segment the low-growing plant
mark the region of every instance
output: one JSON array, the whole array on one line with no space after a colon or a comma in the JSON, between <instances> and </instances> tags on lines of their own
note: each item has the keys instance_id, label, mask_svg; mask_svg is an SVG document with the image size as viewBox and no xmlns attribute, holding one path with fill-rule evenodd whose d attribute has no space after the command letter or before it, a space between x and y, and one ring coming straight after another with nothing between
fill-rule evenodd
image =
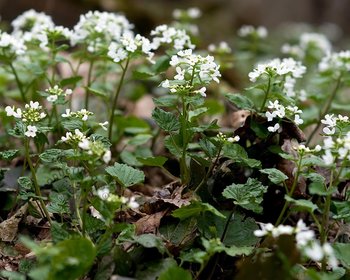
<instances>
[{"instance_id":1,"label":"low-growing plant","mask_svg":"<svg viewBox=\"0 0 350 280\"><path fill-rule=\"evenodd\" d=\"M159 25L147 35L135 34L133 25L123 15L105 12L92 11L82 16L72 30L55 25L50 16L30 10L19 16L12 23L12 32L0 32L0 92L2 100L1 116L0 189L3 197L0 212L1 253L8 262L0 274L10 279L113 279L118 276L139 279L330 279L348 279L350 266L349 248L349 184L350 134L346 88L349 84L350 51L333 52L332 45L324 35L316 33L304 33L292 43L288 42L278 50L268 43L268 31L263 27L244 26L239 30L234 46L224 42L208 45L208 51L195 48L201 37L195 20L203 14L196 8L174 11L175 22L171 25ZM242 79L234 85L229 77L233 72ZM153 106L147 106L146 98L152 98ZM143 109L133 110L135 103Z\"/></svg>"}]
</instances>

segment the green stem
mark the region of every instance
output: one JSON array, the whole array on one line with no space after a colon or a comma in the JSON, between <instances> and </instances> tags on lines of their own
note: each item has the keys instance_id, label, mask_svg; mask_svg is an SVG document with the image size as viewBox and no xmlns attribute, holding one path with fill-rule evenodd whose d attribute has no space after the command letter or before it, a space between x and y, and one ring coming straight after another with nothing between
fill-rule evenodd
<instances>
[{"instance_id":1,"label":"green stem","mask_svg":"<svg viewBox=\"0 0 350 280\"><path fill-rule=\"evenodd\" d=\"M292 197L296 188L298 181L301 169L301 165L303 156L303 152L302 154L301 152L297 167L296 175L295 175L291 189L289 193L288 192L288 196ZM285 201L285 203L279 216L275 224L275 226L278 226L281 222L284 215L287 209L288 209L289 203L288 201Z\"/></svg>"},{"instance_id":2,"label":"green stem","mask_svg":"<svg viewBox=\"0 0 350 280\"><path fill-rule=\"evenodd\" d=\"M23 87L23 85L19 78L18 74L13 64L11 63L9 64L13 74L14 74L17 85L20 91L21 97L22 97L22 101L25 103L27 103L27 101Z\"/></svg>"},{"instance_id":3,"label":"green stem","mask_svg":"<svg viewBox=\"0 0 350 280\"><path fill-rule=\"evenodd\" d=\"M44 212L47 219L51 226L52 222L49 213L43 200L41 192L40 187L37 180L35 169L33 165L32 161L30 157L29 150L29 140L26 139L25 142L25 154L28 165L30 169L34 186L35 190L35 193L38 198L43 212Z\"/></svg>"},{"instance_id":4,"label":"green stem","mask_svg":"<svg viewBox=\"0 0 350 280\"><path fill-rule=\"evenodd\" d=\"M260 113L261 112L263 111L268 98L269 93L271 88L271 77L269 77L268 81L268 85L266 91L265 89L265 94L264 99L262 105L260 109Z\"/></svg>"},{"instance_id":5,"label":"green stem","mask_svg":"<svg viewBox=\"0 0 350 280\"><path fill-rule=\"evenodd\" d=\"M189 182L189 171L186 160L186 156L188 144L188 137L187 133L188 121L188 113L187 106L185 103L184 97L182 97L182 109L181 124L182 144L182 154L180 159L181 177L181 182L184 186L185 185Z\"/></svg>"},{"instance_id":6,"label":"green stem","mask_svg":"<svg viewBox=\"0 0 350 280\"><path fill-rule=\"evenodd\" d=\"M341 81L342 75L339 75L339 76L336 82L336 85L333 90L324 108L320 113L320 115L316 126L311 133L306 143L306 145L309 145L311 141L322 124L321 121L324 117L329 111L336 94L339 89L341 85Z\"/></svg>"},{"instance_id":7,"label":"green stem","mask_svg":"<svg viewBox=\"0 0 350 280\"><path fill-rule=\"evenodd\" d=\"M88 72L87 83L85 91L85 107L83 107L87 110L88 110L89 102L89 89L91 85L92 72L94 63L94 60L91 60L90 63Z\"/></svg>"},{"instance_id":8,"label":"green stem","mask_svg":"<svg viewBox=\"0 0 350 280\"><path fill-rule=\"evenodd\" d=\"M221 152L223 147L222 143L219 147L219 149L216 157L214 163L212 163L212 164L208 171L204 177L198 185L194 191L195 194L203 185L207 180L209 176L212 172L217 164L220 157Z\"/></svg>"},{"instance_id":9,"label":"green stem","mask_svg":"<svg viewBox=\"0 0 350 280\"><path fill-rule=\"evenodd\" d=\"M125 77L126 72L129 64L130 59L129 56L126 62L125 67L122 67L122 74L120 79L119 84L116 90L112 104L111 112L109 120L109 124L108 137L111 141L112 139L112 132L115 113L118 97L120 93Z\"/></svg>"}]
</instances>

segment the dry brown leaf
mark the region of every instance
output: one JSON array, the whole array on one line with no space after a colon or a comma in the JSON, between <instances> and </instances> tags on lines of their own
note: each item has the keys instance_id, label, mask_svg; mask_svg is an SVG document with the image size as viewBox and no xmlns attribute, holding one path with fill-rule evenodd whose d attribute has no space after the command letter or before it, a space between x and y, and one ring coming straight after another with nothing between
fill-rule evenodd
<instances>
[{"instance_id":1,"label":"dry brown leaf","mask_svg":"<svg viewBox=\"0 0 350 280\"><path fill-rule=\"evenodd\" d=\"M149 233L153 233L153 234L157 233L160 223L161 218L165 215L166 211L162 211L154 214L148 215L138 220L135 224L136 228L136 232L139 236L139 234Z\"/></svg>"},{"instance_id":2,"label":"dry brown leaf","mask_svg":"<svg viewBox=\"0 0 350 280\"><path fill-rule=\"evenodd\" d=\"M26 212L28 208L28 204L25 204L18 210L17 211L13 216L6 220L1 223L0 224L0 239L3 241L7 242L11 242L16 238L18 230L18 226L23 216Z\"/></svg>"}]
</instances>

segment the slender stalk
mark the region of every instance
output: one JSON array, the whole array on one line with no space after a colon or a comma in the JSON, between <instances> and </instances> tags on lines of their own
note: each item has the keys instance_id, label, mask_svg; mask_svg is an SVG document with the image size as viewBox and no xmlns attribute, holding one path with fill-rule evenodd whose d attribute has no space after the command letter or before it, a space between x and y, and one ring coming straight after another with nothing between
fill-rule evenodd
<instances>
[{"instance_id":1,"label":"slender stalk","mask_svg":"<svg viewBox=\"0 0 350 280\"><path fill-rule=\"evenodd\" d=\"M126 71L127 71L130 59L129 56L124 67L122 67L122 74L120 79L119 84L116 90L112 104L111 112L109 122L108 138L111 140L112 140L113 123L115 114L115 111L117 103L118 97L120 93L125 77Z\"/></svg>"},{"instance_id":2,"label":"slender stalk","mask_svg":"<svg viewBox=\"0 0 350 280\"><path fill-rule=\"evenodd\" d=\"M268 97L271 87L271 77L269 77L268 81L268 85L266 90L265 93L264 99L262 105L260 109L260 112L262 112L264 108L267 101Z\"/></svg>"},{"instance_id":3,"label":"slender stalk","mask_svg":"<svg viewBox=\"0 0 350 280\"><path fill-rule=\"evenodd\" d=\"M188 123L188 119L187 106L183 97L182 98L182 116L181 120L182 126L181 124L182 144L182 155L180 159L181 179L181 183L183 184L187 184L189 180L189 171L187 166L186 157L188 142L187 129Z\"/></svg>"},{"instance_id":4,"label":"slender stalk","mask_svg":"<svg viewBox=\"0 0 350 280\"><path fill-rule=\"evenodd\" d=\"M25 103L27 103L27 98L26 100L25 92L23 88L23 85L19 78L18 74L14 66L11 61L11 63L9 64L13 74L14 74L17 85L20 91L21 97L22 97L22 101Z\"/></svg>"},{"instance_id":5,"label":"slender stalk","mask_svg":"<svg viewBox=\"0 0 350 280\"><path fill-rule=\"evenodd\" d=\"M88 110L89 102L89 89L91 85L92 72L94 63L94 60L91 60L90 63L88 72L87 83L85 91L85 107L83 107L87 110Z\"/></svg>"},{"instance_id":6,"label":"slender stalk","mask_svg":"<svg viewBox=\"0 0 350 280\"><path fill-rule=\"evenodd\" d=\"M303 156L303 152L302 154L301 152L297 167L296 175L295 175L291 189L289 193L288 192L288 196L292 197L292 195L293 195L298 182L299 177L301 169L301 165ZM287 201L285 201L285 203L279 216L275 224L275 226L278 226L281 222L284 215L289 205L289 202Z\"/></svg>"},{"instance_id":7,"label":"slender stalk","mask_svg":"<svg viewBox=\"0 0 350 280\"><path fill-rule=\"evenodd\" d=\"M26 160L30 169L34 186L35 190L35 193L38 198L43 212L44 212L47 219L51 226L52 222L49 213L43 200L41 192L40 187L37 180L35 169L33 165L32 161L30 157L29 150L29 140L26 139L25 142L25 152Z\"/></svg>"},{"instance_id":8,"label":"slender stalk","mask_svg":"<svg viewBox=\"0 0 350 280\"><path fill-rule=\"evenodd\" d=\"M221 152L223 147L223 145L220 145L217 155L214 162L211 166L208 171L205 175L204 177L198 185L194 191L195 194L203 185L207 180L209 176L212 172L217 164L220 157Z\"/></svg>"},{"instance_id":9,"label":"slender stalk","mask_svg":"<svg viewBox=\"0 0 350 280\"><path fill-rule=\"evenodd\" d=\"M333 90L324 108L320 113L320 115L316 126L311 133L306 143L306 145L309 145L311 141L320 127L321 125L321 121L324 117L329 111L336 94L339 89L341 85L341 81L342 75L339 75L339 76L336 82L336 85Z\"/></svg>"}]
</instances>

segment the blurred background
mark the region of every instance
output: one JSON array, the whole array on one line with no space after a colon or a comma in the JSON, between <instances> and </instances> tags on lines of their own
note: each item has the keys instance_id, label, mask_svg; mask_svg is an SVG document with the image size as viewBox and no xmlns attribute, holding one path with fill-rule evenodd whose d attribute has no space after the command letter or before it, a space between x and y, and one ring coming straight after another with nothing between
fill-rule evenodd
<instances>
[{"instance_id":1,"label":"blurred background","mask_svg":"<svg viewBox=\"0 0 350 280\"><path fill-rule=\"evenodd\" d=\"M213 42L218 42L223 39L227 40L241 26L245 24L258 25L264 25L270 30L290 22L301 22L310 24L315 27L317 31L324 32L335 41L345 34L350 34L350 0L225 0L108 0L0 0L0 14L3 21L10 21L23 12L32 8L38 11L42 11L52 16L56 24L71 27L78 21L79 15L90 10L101 10L121 12L125 14L129 20L135 24L136 30L143 34L145 34L157 25L170 22L172 12L175 8L184 9L195 6L200 8L204 14L198 22L204 45Z\"/></svg>"}]
</instances>

